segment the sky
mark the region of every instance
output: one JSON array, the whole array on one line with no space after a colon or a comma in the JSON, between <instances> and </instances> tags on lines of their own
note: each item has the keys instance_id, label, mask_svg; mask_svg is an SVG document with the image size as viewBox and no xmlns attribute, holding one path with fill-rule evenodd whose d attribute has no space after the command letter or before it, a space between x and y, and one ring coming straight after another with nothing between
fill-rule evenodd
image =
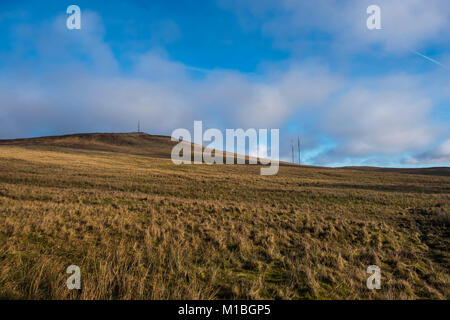
<instances>
[{"instance_id":1,"label":"sky","mask_svg":"<svg viewBox=\"0 0 450 320\"><path fill-rule=\"evenodd\" d=\"M205 128L255 128L280 129L280 159L289 161L291 145L300 136L302 148L302 163L325 166L347 166L420 167L450 166L450 2L446 0L315 0L228 0L128 1L0 0L0 139L4 139L87 132L136 132L138 119L144 132L169 135L178 127L192 130L194 120L202 120ZM66 26L68 5L78 5L81 10L81 30L69 30ZM380 7L381 29L369 30L367 26L367 7L374 4Z\"/></svg>"}]
</instances>

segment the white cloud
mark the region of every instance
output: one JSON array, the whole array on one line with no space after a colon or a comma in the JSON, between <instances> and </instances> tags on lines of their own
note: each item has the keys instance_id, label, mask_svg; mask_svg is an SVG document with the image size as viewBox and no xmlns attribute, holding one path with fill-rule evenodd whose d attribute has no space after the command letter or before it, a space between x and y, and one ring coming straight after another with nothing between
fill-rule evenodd
<instances>
[{"instance_id":1,"label":"white cloud","mask_svg":"<svg viewBox=\"0 0 450 320\"><path fill-rule=\"evenodd\" d=\"M432 125L431 113L433 105L432 101L427 97L415 79L402 75L377 79L382 85L377 85L371 81L355 86L339 98L334 107L323 110L324 114L322 121L322 129L340 145L330 153L335 157L365 157L373 155L395 155L404 152L421 150L433 142L438 135L438 128Z\"/></svg>"},{"instance_id":2,"label":"white cloud","mask_svg":"<svg viewBox=\"0 0 450 320\"><path fill-rule=\"evenodd\" d=\"M241 0L237 1L218 1L222 6L237 13L246 27L254 27L258 22L263 33L274 38L276 43L280 46L293 48L300 47L305 35L314 30L320 30L332 36L337 46L348 50L363 49L372 44L379 44L386 50L390 52L407 52L420 49L424 44L436 42L448 37L450 32L450 3L446 0L414 0L404 1L382 0L375 1L369 0L351 0L347 1L327 0L305 1L289 0L271 1L249 0ZM382 30L368 30L366 26L367 15L366 10L368 6L373 4L380 5ZM253 17L257 20L253 25L247 21Z\"/></svg>"},{"instance_id":3,"label":"white cloud","mask_svg":"<svg viewBox=\"0 0 450 320\"><path fill-rule=\"evenodd\" d=\"M411 164L448 164L450 161L450 139L448 139L435 148L427 152L419 154L406 160L406 163Z\"/></svg>"},{"instance_id":4,"label":"white cloud","mask_svg":"<svg viewBox=\"0 0 450 320\"><path fill-rule=\"evenodd\" d=\"M262 128L268 127L277 128L284 125L287 120L295 113L305 109L309 109L319 104L324 103L331 93L335 92L339 87L339 77L333 75L324 69L312 64L294 65L284 72L270 72L266 73L263 81L241 74L230 72L221 72L215 73L206 78L201 90L204 95L208 105L213 106L220 113L218 107L223 109L232 122L240 126Z\"/></svg>"}]
</instances>

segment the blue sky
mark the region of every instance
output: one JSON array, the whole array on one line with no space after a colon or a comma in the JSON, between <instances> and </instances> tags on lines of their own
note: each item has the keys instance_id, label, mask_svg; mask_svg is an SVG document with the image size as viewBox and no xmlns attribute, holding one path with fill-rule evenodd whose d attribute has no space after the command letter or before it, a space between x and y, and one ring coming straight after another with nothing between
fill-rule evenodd
<instances>
[{"instance_id":1,"label":"blue sky","mask_svg":"<svg viewBox=\"0 0 450 320\"><path fill-rule=\"evenodd\" d=\"M300 135L303 143L303 161L309 164L334 166L349 165L368 165L401 167L448 166L450 162L450 3L444 0L374 1L357 0L339 1L249 0L185 1L18 1L0 2L0 139L81 132L134 132L138 118L147 133L170 135L175 128L192 128L193 120L203 120L205 127L230 128L280 128L280 158L289 160L290 141ZM66 9L71 3L81 7L82 30L68 30ZM381 30L368 30L366 7L375 3L381 7Z\"/></svg>"}]
</instances>

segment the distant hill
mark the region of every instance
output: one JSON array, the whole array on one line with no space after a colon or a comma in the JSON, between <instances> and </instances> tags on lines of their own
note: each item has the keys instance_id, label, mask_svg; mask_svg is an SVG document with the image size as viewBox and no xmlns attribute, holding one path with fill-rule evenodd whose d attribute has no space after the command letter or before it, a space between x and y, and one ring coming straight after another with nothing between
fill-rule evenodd
<instances>
[{"instance_id":1,"label":"distant hill","mask_svg":"<svg viewBox=\"0 0 450 320\"><path fill-rule=\"evenodd\" d=\"M450 176L450 167L441 167L419 168L392 168L370 167L357 167L353 166L351 167L343 167L340 169L346 169L366 171L385 172L395 173L414 174L430 175L445 176Z\"/></svg>"}]
</instances>

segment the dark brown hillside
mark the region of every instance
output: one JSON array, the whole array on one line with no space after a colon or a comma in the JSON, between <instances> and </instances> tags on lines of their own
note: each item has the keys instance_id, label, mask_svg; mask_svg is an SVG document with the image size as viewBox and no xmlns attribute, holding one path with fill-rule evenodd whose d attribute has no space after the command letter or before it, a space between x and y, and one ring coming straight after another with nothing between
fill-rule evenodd
<instances>
[{"instance_id":1,"label":"dark brown hillside","mask_svg":"<svg viewBox=\"0 0 450 320\"><path fill-rule=\"evenodd\" d=\"M5 140L0 140L0 145L16 146L37 148L48 147L59 147L86 150L92 150L110 152L116 152L160 158L170 158L172 149L178 142L172 141L170 136L152 135L145 133L84 133L82 134L74 134L58 136L51 136L32 138ZM192 145L191 154L194 155L193 143ZM236 160L237 155L234 155ZM248 155L246 158L248 162Z\"/></svg>"},{"instance_id":2,"label":"dark brown hillside","mask_svg":"<svg viewBox=\"0 0 450 320\"><path fill-rule=\"evenodd\" d=\"M440 167L418 168L392 168L370 167L343 167L342 169L358 170L362 171L385 172L393 173L416 174L427 175L446 176L450 176L450 167Z\"/></svg>"},{"instance_id":3,"label":"dark brown hillside","mask_svg":"<svg viewBox=\"0 0 450 320\"><path fill-rule=\"evenodd\" d=\"M171 151L173 147L178 142L173 142L169 136L150 135L145 133L87 133L85 134L75 134L59 136L53 136L33 138L8 140L0 140L0 145L25 146L34 147L32 146L64 147L76 149L82 149L103 151L127 153L162 158L170 158Z\"/></svg>"}]
</instances>

